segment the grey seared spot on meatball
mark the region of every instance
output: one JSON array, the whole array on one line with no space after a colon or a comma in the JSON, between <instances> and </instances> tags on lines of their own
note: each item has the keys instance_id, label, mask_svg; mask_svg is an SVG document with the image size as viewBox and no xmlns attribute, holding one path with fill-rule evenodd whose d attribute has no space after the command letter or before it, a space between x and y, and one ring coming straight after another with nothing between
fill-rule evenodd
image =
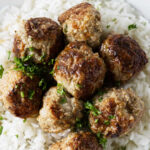
<instances>
[{"instance_id":1,"label":"grey seared spot on meatball","mask_svg":"<svg viewBox=\"0 0 150 150\"><path fill-rule=\"evenodd\" d=\"M66 92L65 96L60 95L57 90L57 87L53 87L49 89L49 90L46 94L43 99L43 106L40 111L40 113L38 119L39 124L42 129L46 132L52 133L56 133L61 132L65 130L73 127L73 126L76 122L76 118L81 118L82 116L82 112L81 114L82 108L82 102L79 101L79 100L72 97L70 97Z\"/></svg>"},{"instance_id":2,"label":"grey seared spot on meatball","mask_svg":"<svg viewBox=\"0 0 150 150\"><path fill-rule=\"evenodd\" d=\"M143 114L144 108L144 104L142 100L130 89L111 89L106 93L104 94L102 99L101 100L101 96L97 95L94 99L94 105L101 113L100 115L94 116L92 112L90 112L89 121L90 121L91 129L94 133L101 133L106 137L118 137L126 134L133 129L140 120Z\"/></svg>"},{"instance_id":3,"label":"grey seared spot on meatball","mask_svg":"<svg viewBox=\"0 0 150 150\"><path fill-rule=\"evenodd\" d=\"M63 140L59 141L51 146L50 146L49 150L102 150L102 149L98 142L96 138L92 133L88 132L78 132L76 133L70 133L67 137L62 139Z\"/></svg>"},{"instance_id":4,"label":"grey seared spot on meatball","mask_svg":"<svg viewBox=\"0 0 150 150\"><path fill-rule=\"evenodd\" d=\"M57 83L61 83L67 91L75 97L78 98L83 98L83 99L91 95L95 92L95 90L101 87L102 86L105 75L106 70L105 65L103 61L99 56L98 53L93 53L91 48L84 43L82 42L74 42L69 44L68 44L64 50L58 56L54 65L54 77L57 82Z\"/></svg>"},{"instance_id":5,"label":"grey seared spot on meatball","mask_svg":"<svg viewBox=\"0 0 150 150\"><path fill-rule=\"evenodd\" d=\"M61 25L62 25L63 31L66 36L67 40L70 42L80 41L84 41L92 47L94 48L100 45L100 39L102 31L101 22L101 18L100 14L91 4L87 3L82 3L73 7L62 14L60 15L58 19Z\"/></svg>"},{"instance_id":6,"label":"grey seared spot on meatball","mask_svg":"<svg viewBox=\"0 0 150 150\"><path fill-rule=\"evenodd\" d=\"M104 60L107 65L108 69L113 75L115 80L118 81L124 82L130 79L137 73L142 70L142 69L146 64L148 61L145 53L141 48L137 42L128 36L119 34L115 35L109 35L107 39L103 42L100 52L100 53Z\"/></svg>"},{"instance_id":7,"label":"grey seared spot on meatball","mask_svg":"<svg viewBox=\"0 0 150 150\"><path fill-rule=\"evenodd\" d=\"M2 79L0 83L0 87L4 90L2 90L2 94L4 106L7 109L13 114L18 117L23 118L31 117L38 114L39 108L40 110L40 106L42 99L42 92L40 88L38 86L39 80L37 77L33 77L32 79L22 73L23 72L12 70L14 69L10 69L4 74Z\"/></svg>"},{"instance_id":8,"label":"grey seared spot on meatball","mask_svg":"<svg viewBox=\"0 0 150 150\"><path fill-rule=\"evenodd\" d=\"M24 21L21 22L18 31L17 30L16 33L14 41L14 45L13 52L15 53L16 57L21 57L29 55L33 55L33 60L37 63L48 62L49 59L54 58L55 58L62 48L63 44L63 41L61 28L57 23L52 20L48 18L43 18L45 17L41 18L32 18L28 20Z\"/></svg>"}]
</instances>

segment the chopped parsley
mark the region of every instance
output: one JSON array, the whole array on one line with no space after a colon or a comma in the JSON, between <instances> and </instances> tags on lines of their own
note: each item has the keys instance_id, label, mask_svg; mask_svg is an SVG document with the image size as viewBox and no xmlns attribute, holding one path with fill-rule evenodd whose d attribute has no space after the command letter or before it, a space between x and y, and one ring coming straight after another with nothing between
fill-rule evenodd
<instances>
[{"instance_id":1,"label":"chopped parsley","mask_svg":"<svg viewBox=\"0 0 150 150\"><path fill-rule=\"evenodd\" d=\"M29 97L30 100L32 100L35 93L35 91L34 90L30 90L29 93L28 97Z\"/></svg>"},{"instance_id":2,"label":"chopped parsley","mask_svg":"<svg viewBox=\"0 0 150 150\"><path fill-rule=\"evenodd\" d=\"M96 108L95 108L93 104L89 102L86 102L84 105L86 109L90 110L94 116L97 116L101 114L101 112Z\"/></svg>"},{"instance_id":3,"label":"chopped parsley","mask_svg":"<svg viewBox=\"0 0 150 150\"><path fill-rule=\"evenodd\" d=\"M109 120L105 120L104 123L106 125L110 125L110 121Z\"/></svg>"},{"instance_id":4,"label":"chopped parsley","mask_svg":"<svg viewBox=\"0 0 150 150\"><path fill-rule=\"evenodd\" d=\"M2 134L3 130L3 126L0 126L0 136Z\"/></svg>"},{"instance_id":5,"label":"chopped parsley","mask_svg":"<svg viewBox=\"0 0 150 150\"><path fill-rule=\"evenodd\" d=\"M115 22L117 21L117 18L113 18L112 21Z\"/></svg>"},{"instance_id":6,"label":"chopped parsley","mask_svg":"<svg viewBox=\"0 0 150 150\"><path fill-rule=\"evenodd\" d=\"M28 119L23 119L23 123L25 123L27 120Z\"/></svg>"},{"instance_id":7,"label":"chopped parsley","mask_svg":"<svg viewBox=\"0 0 150 150\"><path fill-rule=\"evenodd\" d=\"M47 84L45 80L42 78L39 83L39 87L41 87L43 91L47 88Z\"/></svg>"},{"instance_id":8,"label":"chopped parsley","mask_svg":"<svg viewBox=\"0 0 150 150\"><path fill-rule=\"evenodd\" d=\"M57 66L57 70L61 69L60 68L60 66Z\"/></svg>"},{"instance_id":9,"label":"chopped parsley","mask_svg":"<svg viewBox=\"0 0 150 150\"><path fill-rule=\"evenodd\" d=\"M82 87L82 85L78 84L76 85L80 90Z\"/></svg>"},{"instance_id":10,"label":"chopped parsley","mask_svg":"<svg viewBox=\"0 0 150 150\"><path fill-rule=\"evenodd\" d=\"M58 83L57 86L57 93L63 96L63 95L67 95L66 94L65 92L62 84Z\"/></svg>"},{"instance_id":11,"label":"chopped parsley","mask_svg":"<svg viewBox=\"0 0 150 150\"><path fill-rule=\"evenodd\" d=\"M3 120L4 119L1 115L0 118L0 120Z\"/></svg>"},{"instance_id":12,"label":"chopped parsley","mask_svg":"<svg viewBox=\"0 0 150 150\"><path fill-rule=\"evenodd\" d=\"M52 69L49 74L53 76L54 74L54 70Z\"/></svg>"},{"instance_id":13,"label":"chopped parsley","mask_svg":"<svg viewBox=\"0 0 150 150\"><path fill-rule=\"evenodd\" d=\"M98 99L98 100L100 103L103 99L104 92L105 93L107 92L104 90L99 90L98 92L98 96L100 96Z\"/></svg>"},{"instance_id":14,"label":"chopped parsley","mask_svg":"<svg viewBox=\"0 0 150 150\"><path fill-rule=\"evenodd\" d=\"M83 123L81 119L77 118L76 117L75 129L78 130L82 129L83 127Z\"/></svg>"},{"instance_id":15,"label":"chopped parsley","mask_svg":"<svg viewBox=\"0 0 150 150\"><path fill-rule=\"evenodd\" d=\"M98 101L101 102L102 102L103 98L101 97L99 97Z\"/></svg>"},{"instance_id":16,"label":"chopped parsley","mask_svg":"<svg viewBox=\"0 0 150 150\"><path fill-rule=\"evenodd\" d=\"M40 58L40 62L43 62L46 56L46 54L44 52Z\"/></svg>"},{"instance_id":17,"label":"chopped parsley","mask_svg":"<svg viewBox=\"0 0 150 150\"><path fill-rule=\"evenodd\" d=\"M18 134L15 135L17 139L19 136Z\"/></svg>"},{"instance_id":18,"label":"chopped parsley","mask_svg":"<svg viewBox=\"0 0 150 150\"><path fill-rule=\"evenodd\" d=\"M55 60L56 59L51 59L48 64L49 65L53 65Z\"/></svg>"},{"instance_id":19,"label":"chopped parsley","mask_svg":"<svg viewBox=\"0 0 150 150\"><path fill-rule=\"evenodd\" d=\"M106 27L107 29L110 28L110 25L107 25Z\"/></svg>"},{"instance_id":20,"label":"chopped parsley","mask_svg":"<svg viewBox=\"0 0 150 150\"><path fill-rule=\"evenodd\" d=\"M115 116L113 115L111 115L108 117L110 120L115 118Z\"/></svg>"},{"instance_id":21,"label":"chopped parsley","mask_svg":"<svg viewBox=\"0 0 150 150\"><path fill-rule=\"evenodd\" d=\"M128 29L129 31L137 28L136 24L130 24L128 27Z\"/></svg>"},{"instance_id":22,"label":"chopped parsley","mask_svg":"<svg viewBox=\"0 0 150 150\"><path fill-rule=\"evenodd\" d=\"M18 85L15 85L16 90L18 87Z\"/></svg>"},{"instance_id":23,"label":"chopped parsley","mask_svg":"<svg viewBox=\"0 0 150 150\"><path fill-rule=\"evenodd\" d=\"M34 48L33 47L29 47L30 52L31 51L34 51Z\"/></svg>"},{"instance_id":24,"label":"chopped parsley","mask_svg":"<svg viewBox=\"0 0 150 150\"><path fill-rule=\"evenodd\" d=\"M99 119L95 119L95 121L93 122L98 123Z\"/></svg>"},{"instance_id":25,"label":"chopped parsley","mask_svg":"<svg viewBox=\"0 0 150 150\"><path fill-rule=\"evenodd\" d=\"M67 102L67 99L65 98L61 98L60 103L63 104Z\"/></svg>"},{"instance_id":26,"label":"chopped parsley","mask_svg":"<svg viewBox=\"0 0 150 150\"><path fill-rule=\"evenodd\" d=\"M20 95L23 99L25 96L23 91L21 91L20 94Z\"/></svg>"},{"instance_id":27,"label":"chopped parsley","mask_svg":"<svg viewBox=\"0 0 150 150\"><path fill-rule=\"evenodd\" d=\"M8 60L10 60L11 52L12 51L8 51Z\"/></svg>"},{"instance_id":28,"label":"chopped parsley","mask_svg":"<svg viewBox=\"0 0 150 150\"><path fill-rule=\"evenodd\" d=\"M97 133L97 137L99 142L99 144L101 144L104 149L106 147L107 139L103 137L103 134L99 133Z\"/></svg>"},{"instance_id":29,"label":"chopped parsley","mask_svg":"<svg viewBox=\"0 0 150 150\"><path fill-rule=\"evenodd\" d=\"M67 24L66 24L63 30L64 33L67 33L68 32L68 28Z\"/></svg>"},{"instance_id":30,"label":"chopped parsley","mask_svg":"<svg viewBox=\"0 0 150 150\"><path fill-rule=\"evenodd\" d=\"M2 78L4 70L3 66L1 64L0 66L0 78Z\"/></svg>"}]
</instances>

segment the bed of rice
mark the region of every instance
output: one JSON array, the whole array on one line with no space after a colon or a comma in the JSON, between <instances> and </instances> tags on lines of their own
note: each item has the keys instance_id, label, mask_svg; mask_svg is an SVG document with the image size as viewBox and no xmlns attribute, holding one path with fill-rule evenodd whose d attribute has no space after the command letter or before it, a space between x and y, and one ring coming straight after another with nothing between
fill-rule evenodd
<instances>
[{"instance_id":1,"label":"bed of rice","mask_svg":"<svg viewBox=\"0 0 150 150\"><path fill-rule=\"evenodd\" d=\"M1 10L0 11L0 63L6 68L8 65L8 51L12 49L12 47L14 32L18 27L17 23L22 19L27 19L31 17L49 17L57 21L57 16L67 9L74 5L84 1L85 0L25 0L21 8L12 7L7 7ZM150 59L150 25L146 19L142 17L139 13L126 2L123 0L88 0L88 2L93 4L100 12L102 17L103 35L114 32L115 33L119 33L128 34L132 37L139 42L140 46L144 49L147 54L148 59ZM49 145L68 134L69 130L59 134L46 134L40 129L36 119L30 118L24 121L11 115L9 112L4 110L2 105L0 102L0 114L5 120L0 121L0 125L4 126L2 135L0 137L0 150L47 150ZM146 68L135 78L126 85L126 87L130 87L142 98L145 103L145 113L142 120L135 130L128 135L124 137L111 140L108 140L107 146L106 150L119 150L121 146L126 146L126 150L150 150L150 90L150 64L147 64ZM137 28L128 32L128 25L132 24L136 22Z\"/></svg>"}]
</instances>

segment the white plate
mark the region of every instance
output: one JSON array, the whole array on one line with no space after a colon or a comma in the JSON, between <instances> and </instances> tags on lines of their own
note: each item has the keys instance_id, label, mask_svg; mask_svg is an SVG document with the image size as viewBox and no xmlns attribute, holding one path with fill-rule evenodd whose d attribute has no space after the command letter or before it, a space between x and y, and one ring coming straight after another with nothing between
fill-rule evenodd
<instances>
[{"instance_id":1,"label":"white plate","mask_svg":"<svg viewBox=\"0 0 150 150\"><path fill-rule=\"evenodd\" d=\"M148 19L150 20L150 0L125 0L128 2L134 7L138 9L143 15L144 16ZM10 5L14 5L19 7L23 2L25 0L0 0L0 9L6 6Z\"/></svg>"}]
</instances>

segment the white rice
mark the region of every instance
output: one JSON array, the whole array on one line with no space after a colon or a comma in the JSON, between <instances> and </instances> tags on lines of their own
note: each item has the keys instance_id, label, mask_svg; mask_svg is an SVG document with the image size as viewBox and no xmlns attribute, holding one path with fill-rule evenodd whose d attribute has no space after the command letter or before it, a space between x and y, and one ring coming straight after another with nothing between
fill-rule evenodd
<instances>
[{"instance_id":1,"label":"white rice","mask_svg":"<svg viewBox=\"0 0 150 150\"><path fill-rule=\"evenodd\" d=\"M1 10L0 11L0 64L7 68L8 62L8 55L7 51L12 50L12 44L13 40L14 32L18 27L17 23L21 20L33 17L49 17L57 21L57 16L67 9L74 5L84 1L85 0L25 0L21 8L11 7L7 7ZM128 34L136 40L145 51L150 62L150 25L146 19L141 16L138 12L127 3L123 0L86 0L91 3L100 11L102 18L102 22L104 35L114 32L115 33L119 33ZM0 125L4 127L2 135L0 137L0 150L47 150L49 145L59 139L67 135L69 130L59 134L46 134L40 129L36 119L30 118L25 122L21 119L12 116L9 112L4 110L2 105L0 102L0 115L4 117L4 120L0 121ZM142 120L135 130L125 137L114 139L109 140L107 146L106 150L117 150L118 147L125 146L127 150L150 150L150 90L150 64L148 63L146 67L138 76L128 83L125 87L130 87L142 98L145 103L145 113ZM136 22L137 28L128 32L128 25L132 24ZM110 28L106 28L107 25L110 25ZM113 21L114 17L118 20Z\"/></svg>"}]
</instances>

